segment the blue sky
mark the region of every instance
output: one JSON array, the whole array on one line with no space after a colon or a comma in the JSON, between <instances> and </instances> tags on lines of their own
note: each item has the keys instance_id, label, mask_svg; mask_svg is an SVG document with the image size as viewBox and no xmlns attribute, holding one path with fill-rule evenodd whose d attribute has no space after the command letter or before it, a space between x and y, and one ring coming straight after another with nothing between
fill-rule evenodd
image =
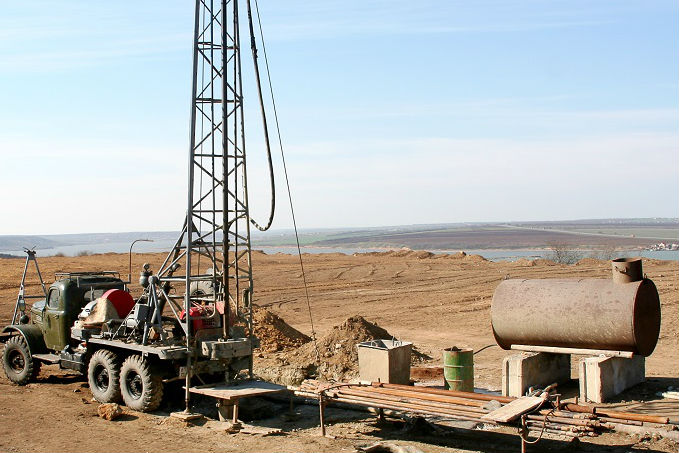
<instances>
[{"instance_id":1,"label":"blue sky","mask_svg":"<svg viewBox=\"0 0 679 453\"><path fill-rule=\"evenodd\" d=\"M300 227L344 227L446 222L570 219L577 218L679 216L679 109L678 102L679 8L676 1L321 1L317 2L259 0ZM0 184L2 220L0 234L35 234L179 229L184 218L188 139L193 5L188 1L99 2L73 1L0 2ZM251 206L254 217L265 218L268 205L265 160L258 131L252 130L249 152ZM278 170L280 202L275 228L290 227L281 174ZM257 125L254 91L249 93L248 124Z\"/></svg>"}]
</instances>

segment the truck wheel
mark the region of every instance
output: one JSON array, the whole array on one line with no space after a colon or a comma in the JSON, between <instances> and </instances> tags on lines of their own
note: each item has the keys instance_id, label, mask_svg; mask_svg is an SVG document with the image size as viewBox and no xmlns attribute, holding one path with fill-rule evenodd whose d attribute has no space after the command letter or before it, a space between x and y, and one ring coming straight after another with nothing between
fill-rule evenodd
<instances>
[{"instance_id":1,"label":"truck wheel","mask_svg":"<svg viewBox=\"0 0 679 453\"><path fill-rule=\"evenodd\" d=\"M7 378L12 382L19 385L25 385L38 375L40 368L40 362L33 360L28 346L25 340L21 335L11 337L6 343L3 353L3 365Z\"/></svg>"},{"instance_id":2,"label":"truck wheel","mask_svg":"<svg viewBox=\"0 0 679 453\"><path fill-rule=\"evenodd\" d=\"M142 412L148 412L157 409L161 402L163 393L163 385L161 376L153 370L151 366L147 360L138 355L132 355L123 362L120 373L120 386L123 400L127 406L131 409Z\"/></svg>"},{"instance_id":3,"label":"truck wheel","mask_svg":"<svg viewBox=\"0 0 679 453\"><path fill-rule=\"evenodd\" d=\"M117 403L121 401L121 396L119 374L120 373L119 360L116 354L108 350L101 349L94 352L90 359L87 373L89 386L92 394L97 401L103 403Z\"/></svg>"}]
</instances>

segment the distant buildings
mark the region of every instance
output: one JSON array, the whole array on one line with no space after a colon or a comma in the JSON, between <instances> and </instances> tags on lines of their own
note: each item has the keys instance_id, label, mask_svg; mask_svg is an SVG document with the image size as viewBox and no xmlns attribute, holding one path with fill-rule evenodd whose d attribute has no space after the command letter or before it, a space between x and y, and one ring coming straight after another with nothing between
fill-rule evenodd
<instances>
[{"instance_id":1,"label":"distant buildings","mask_svg":"<svg viewBox=\"0 0 679 453\"><path fill-rule=\"evenodd\" d=\"M675 251L679 250L679 243L669 243L659 242L661 243L654 244L648 247L647 250L656 251Z\"/></svg>"}]
</instances>

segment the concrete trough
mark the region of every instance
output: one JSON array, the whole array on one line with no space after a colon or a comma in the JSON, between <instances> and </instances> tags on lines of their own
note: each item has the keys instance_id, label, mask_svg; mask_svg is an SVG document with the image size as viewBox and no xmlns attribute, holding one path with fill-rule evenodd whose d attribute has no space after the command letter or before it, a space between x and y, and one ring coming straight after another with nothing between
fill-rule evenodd
<instances>
[{"instance_id":1,"label":"concrete trough","mask_svg":"<svg viewBox=\"0 0 679 453\"><path fill-rule=\"evenodd\" d=\"M410 381L410 364L412 347L412 343L396 340L374 340L357 344L359 365L359 380L369 382L378 382L408 385Z\"/></svg>"}]
</instances>

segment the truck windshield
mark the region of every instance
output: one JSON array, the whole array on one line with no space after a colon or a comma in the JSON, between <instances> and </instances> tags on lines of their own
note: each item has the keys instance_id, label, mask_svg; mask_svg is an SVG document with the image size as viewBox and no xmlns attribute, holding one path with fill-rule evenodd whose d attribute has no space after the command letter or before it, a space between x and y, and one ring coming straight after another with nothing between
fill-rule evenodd
<instances>
[{"instance_id":1,"label":"truck windshield","mask_svg":"<svg viewBox=\"0 0 679 453\"><path fill-rule=\"evenodd\" d=\"M51 289L49 293L48 302L49 309L50 308L58 308L58 303L59 293L58 289Z\"/></svg>"}]
</instances>

